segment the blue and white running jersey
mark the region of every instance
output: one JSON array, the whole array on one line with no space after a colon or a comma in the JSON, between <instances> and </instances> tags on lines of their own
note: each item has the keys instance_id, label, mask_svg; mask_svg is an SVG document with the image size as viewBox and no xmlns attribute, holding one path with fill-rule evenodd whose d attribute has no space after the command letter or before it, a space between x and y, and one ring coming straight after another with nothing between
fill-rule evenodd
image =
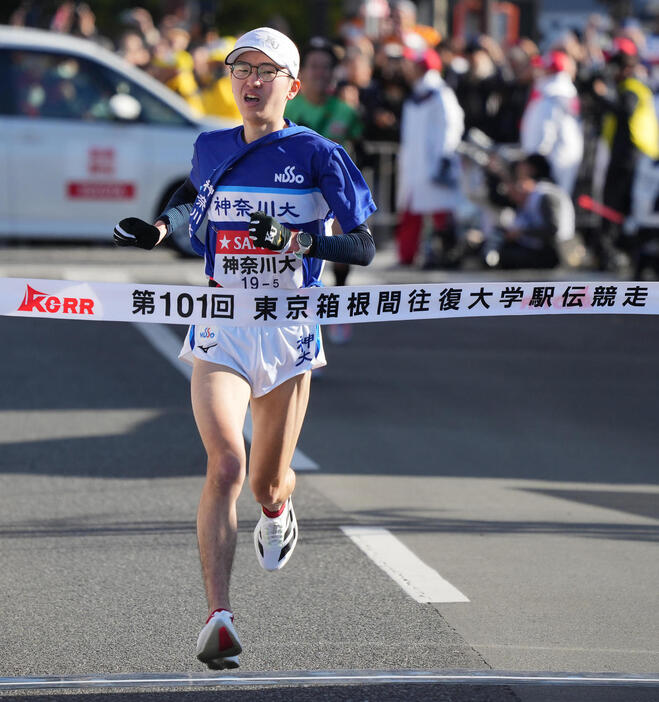
<instances>
[{"instance_id":1,"label":"blue and white running jersey","mask_svg":"<svg viewBox=\"0 0 659 702\"><path fill-rule=\"evenodd\" d=\"M318 285L324 261L306 256L301 259L291 253L283 253L255 247L248 235L250 213L260 209L290 229L318 235L330 235L332 222L336 218L344 232L349 232L368 218L376 209L369 189L359 171L341 146L311 131L306 131L286 138L271 141L245 154L222 176L216 186L208 211L208 223L205 235L206 274L223 287L288 289ZM202 133L195 142L190 179L198 192L219 163L232 151L244 147L241 127Z\"/></svg>"}]
</instances>

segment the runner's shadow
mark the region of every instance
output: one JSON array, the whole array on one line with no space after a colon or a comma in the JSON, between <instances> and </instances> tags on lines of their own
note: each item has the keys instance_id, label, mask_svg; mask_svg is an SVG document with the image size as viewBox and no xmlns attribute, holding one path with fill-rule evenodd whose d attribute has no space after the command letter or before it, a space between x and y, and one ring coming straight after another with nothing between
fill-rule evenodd
<instances>
[{"instance_id":1,"label":"runner's shadow","mask_svg":"<svg viewBox=\"0 0 659 702\"><path fill-rule=\"evenodd\" d=\"M0 370L0 473L115 478L171 477L204 474L206 459L190 410L189 381L177 371L130 324L86 322L2 317L0 321L0 335L14 341L3 346L3 361Z\"/></svg>"},{"instance_id":2,"label":"runner's shadow","mask_svg":"<svg viewBox=\"0 0 659 702\"><path fill-rule=\"evenodd\" d=\"M99 431L116 433L93 436L42 439L37 433L33 440L12 442L5 439L0 442L0 473L13 474L135 479L203 475L206 467L206 456L189 409L167 409L148 420L131 422L131 427L125 429L120 417L106 417L98 426ZM94 413L89 411L84 427L85 434L94 433Z\"/></svg>"},{"instance_id":3,"label":"runner's shadow","mask_svg":"<svg viewBox=\"0 0 659 702\"><path fill-rule=\"evenodd\" d=\"M357 325L350 344L327 347L328 366L323 376L313 384L309 416L302 433L302 449L316 459L324 473L533 479L554 481L658 484L659 434L656 430L657 401L656 360L659 349L659 329L654 318L585 315L580 317L545 316L540 318L461 319Z\"/></svg>"},{"instance_id":4,"label":"runner's shadow","mask_svg":"<svg viewBox=\"0 0 659 702\"><path fill-rule=\"evenodd\" d=\"M556 535L598 539L655 542L659 541L659 524L633 524L604 521L600 522L568 522L544 520L530 521L460 519L448 518L439 510L434 512L412 508L388 508L384 510L354 510L331 518L307 519L298 511L301 540L315 543L341 538L344 534L339 530L343 526L353 526L383 528L391 531L394 535L407 533L420 534L475 535L482 536L507 534L524 535Z\"/></svg>"},{"instance_id":5,"label":"runner's shadow","mask_svg":"<svg viewBox=\"0 0 659 702\"><path fill-rule=\"evenodd\" d=\"M309 519L298 513L301 542L312 544L338 542L345 538L340 526L358 525L362 527L386 528L396 534L469 534L482 536L507 534L526 535L556 535L598 539L659 542L659 525L647 524L627 524L603 522L504 521L484 520L452 519L432 517L414 517L401 510L387 510L386 512L368 511L352 512L336 518ZM100 521L95 517L72 518L17 521L6 524L0 523L0 538L13 539L145 536L153 535L196 534L196 524L191 520ZM254 520L245 518L239 521L238 533L248 536L254 531Z\"/></svg>"}]
</instances>

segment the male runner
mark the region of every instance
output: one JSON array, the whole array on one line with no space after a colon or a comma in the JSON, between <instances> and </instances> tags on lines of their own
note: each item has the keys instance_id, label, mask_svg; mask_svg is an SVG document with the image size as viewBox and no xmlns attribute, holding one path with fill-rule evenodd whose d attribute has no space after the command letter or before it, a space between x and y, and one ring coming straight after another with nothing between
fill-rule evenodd
<instances>
[{"instance_id":1,"label":"male runner","mask_svg":"<svg viewBox=\"0 0 659 702\"><path fill-rule=\"evenodd\" d=\"M270 28L257 28L242 36L226 59L232 73L232 91L244 123L241 127L200 134L195 144L190 175L153 226L136 218L123 219L115 228L116 244L151 249L177 227L189 227L193 247L204 256L211 285L262 290L318 286L324 260L367 265L376 251L366 220L376 209L362 176L341 147L306 128L296 126L283 118L286 103L300 90L298 49L288 37ZM236 502L246 474L246 456L242 430L248 403L252 411L253 431L249 468L250 487L262 511L253 536L258 561L265 570L278 570L289 560L297 540L297 525L291 498L296 478L290 464L307 406L311 369L325 365L319 326L294 323L284 327L191 326L180 356L193 364L191 391L193 412L207 455L207 472L198 511L197 530L202 571L210 615L198 638L197 657L213 669L236 668L242 647L236 631L229 596L229 584L237 532ZM344 235L330 237L333 220L337 218ZM205 232L197 232L205 214L209 217Z\"/></svg>"}]
</instances>

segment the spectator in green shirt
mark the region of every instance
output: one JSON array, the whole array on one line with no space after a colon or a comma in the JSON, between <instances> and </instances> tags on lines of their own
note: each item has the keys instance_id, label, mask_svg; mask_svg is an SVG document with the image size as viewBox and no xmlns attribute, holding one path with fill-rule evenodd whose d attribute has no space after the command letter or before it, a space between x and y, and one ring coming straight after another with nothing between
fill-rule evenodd
<instances>
[{"instance_id":1,"label":"spectator in green shirt","mask_svg":"<svg viewBox=\"0 0 659 702\"><path fill-rule=\"evenodd\" d=\"M336 53L331 43L320 36L312 39L306 49L302 52L300 78L302 85L299 94L288 103L285 113L286 117L295 123L309 127L322 135L345 146L349 146L350 142L360 138L363 130L363 126L358 112L334 95L334 85L333 74L338 61Z\"/></svg>"},{"instance_id":2,"label":"spectator in green shirt","mask_svg":"<svg viewBox=\"0 0 659 702\"><path fill-rule=\"evenodd\" d=\"M335 95L334 71L339 60L332 43L321 37L314 37L302 52L300 73L301 87L300 91L294 99L288 102L284 116L297 124L311 128L323 136L339 143L350 153L354 154L354 142L361 137L363 130L362 120L358 112ZM335 343L344 343L349 340L353 328L349 325L332 325L327 329L329 339ZM350 268L349 264L339 263L332 263L335 285L341 286L346 284ZM342 234L339 230L334 234Z\"/></svg>"}]
</instances>

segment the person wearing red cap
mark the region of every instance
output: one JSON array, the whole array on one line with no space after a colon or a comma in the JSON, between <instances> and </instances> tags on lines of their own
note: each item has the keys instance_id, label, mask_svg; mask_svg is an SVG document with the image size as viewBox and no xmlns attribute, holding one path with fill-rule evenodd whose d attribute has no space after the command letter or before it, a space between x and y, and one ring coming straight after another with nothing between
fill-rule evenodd
<instances>
[{"instance_id":1,"label":"person wearing red cap","mask_svg":"<svg viewBox=\"0 0 659 702\"><path fill-rule=\"evenodd\" d=\"M633 56L638 57L638 49L635 43L630 39L626 37L616 37L613 41L614 52L613 50L612 55L621 54L625 54L629 56Z\"/></svg>"},{"instance_id":2,"label":"person wearing red cap","mask_svg":"<svg viewBox=\"0 0 659 702\"><path fill-rule=\"evenodd\" d=\"M522 150L527 154L539 153L546 157L550 165L553 180L570 195L573 191L584 148L583 131L579 116L579 99L571 74L574 70L574 62L566 53L559 51L552 51L541 60L540 73L522 117L520 128L520 138Z\"/></svg>"},{"instance_id":3,"label":"person wearing red cap","mask_svg":"<svg viewBox=\"0 0 659 702\"><path fill-rule=\"evenodd\" d=\"M408 265L413 263L419 248L424 215L431 215L435 229L443 239L444 257L456 244L453 223L453 213L458 197L458 163L455 151L461 139L464 128L464 114L453 91L440 76L441 60L437 53L430 49L417 52L407 48L404 54L404 68L413 91L403 105L398 170L397 208L400 214L396 232L399 262ZM434 265L435 261L431 260L427 264Z\"/></svg>"},{"instance_id":4,"label":"person wearing red cap","mask_svg":"<svg viewBox=\"0 0 659 702\"><path fill-rule=\"evenodd\" d=\"M614 40L614 50L606 60L616 87L612 92L602 80L595 80L592 87L595 99L604 113L601 144L610 153L604 181L602 200L605 205L628 217L632 208L632 188L641 158L659 159L659 128L652 92L638 75L639 57L636 45L629 38L619 37ZM620 225L607 221L603 226L596 250L600 269L616 269L618 257L615 247L624 244Z\"/></svg>"}]
</instances>

